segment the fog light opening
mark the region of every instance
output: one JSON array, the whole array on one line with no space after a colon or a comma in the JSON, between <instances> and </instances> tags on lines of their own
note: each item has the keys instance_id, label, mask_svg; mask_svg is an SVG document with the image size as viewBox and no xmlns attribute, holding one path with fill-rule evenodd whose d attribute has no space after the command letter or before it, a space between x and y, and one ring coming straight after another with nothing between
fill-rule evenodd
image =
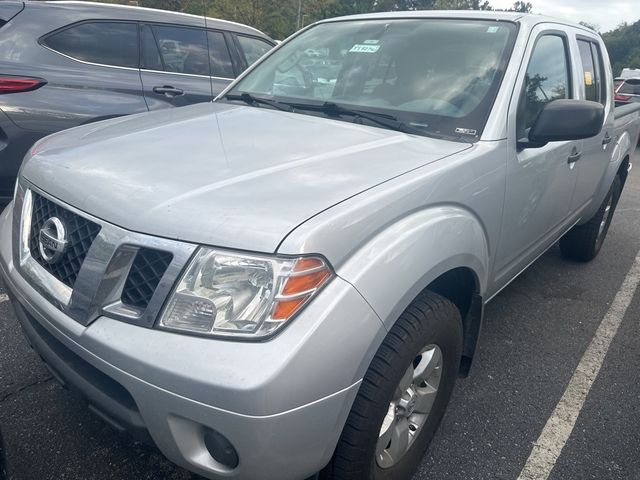
<instances>
[{"instance_id":1,"label":"fog light opening","mask_svg":"<svg viewBox=\"0 0 640 480\"><path fill-rule=\"evenodd\" d=\"M232 444L221 434L209 428L205 427L204 430L204 443L209 453L214 460L228 468L233 469L237 467L239 462L238 454Z\"/></svg>"}]
</instances>

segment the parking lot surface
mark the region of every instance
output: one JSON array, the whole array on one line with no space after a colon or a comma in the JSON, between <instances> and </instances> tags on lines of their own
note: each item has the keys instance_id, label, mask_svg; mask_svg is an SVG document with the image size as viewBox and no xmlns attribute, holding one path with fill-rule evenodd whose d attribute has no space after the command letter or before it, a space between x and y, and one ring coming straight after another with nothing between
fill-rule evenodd
<instances>
[{"instance_id":1,"label":"parking lot surface","mask_svg":"<svg viewBox=\"0 0 640 480\"><path fill-rule=\"evenodd\" d=\"M556 245L488 305L479 348L470 378L459 381L443 423L413 480L456 479L517 479L549 418L553 413L640 250L640 167L631 172L603 249L594 262L583 264L563 260ZM10 479L194 479L199 478L165 460L157 450L133 441L127 434L115 431L88 410L80 398L59 386L24 340L9 303L0 296L0 424L7 452ZM550 474L550 479L640 479L640 383L638 379L640 364L640 295L634 294L593 384L580 408L577 421ZM640 155L636 152L635 164L640 164Z\"/></svg>"}]
</instances>

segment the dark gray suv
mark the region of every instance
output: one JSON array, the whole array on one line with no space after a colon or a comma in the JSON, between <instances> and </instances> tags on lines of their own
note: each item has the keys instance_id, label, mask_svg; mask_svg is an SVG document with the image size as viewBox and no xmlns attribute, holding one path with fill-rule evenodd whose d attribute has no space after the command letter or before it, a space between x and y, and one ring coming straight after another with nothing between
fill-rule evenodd
<instances>
[{"instance_id":1,"label":"dark gray suv","mask_svg":"<svg viewBox=\"0 0 640 480\"><path fill-rule=\"evenodd\" d=\"M1 1L0 6L0 201L7 200L12 196L15 178L24 154L41 137L71 127L113 117L212 100L235 77L275 45L271 39L259 31L244 25L194 15L118 5L78 2L29 2Z\"/></svg>"}]
</instances>

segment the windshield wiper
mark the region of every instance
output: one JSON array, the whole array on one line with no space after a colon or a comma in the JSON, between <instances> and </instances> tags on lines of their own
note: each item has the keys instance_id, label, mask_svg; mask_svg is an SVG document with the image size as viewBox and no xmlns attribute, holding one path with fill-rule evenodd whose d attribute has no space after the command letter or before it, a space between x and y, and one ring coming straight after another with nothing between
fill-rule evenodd
<instances>
[{"instance_id":1,"label":"windshield wiper","mask_svg":"<svg viewBox=\"0 0 640 480\"><path fill-rule=\"evenodd\" d=\"M325 102L321 104L298 104L300 103L291 104L295 109L304 110L309 110L323 112L331 116L332 114L338 116L346 115L354 117L354 122L358 119L365 119L389 129L412 134L424 135L424 131L418 128L406 124L393 115L349 108L332 102Z\"/></svg>"},{"instance_id":2,"label":"windshield wiper","mask_svg":"<svg viewBox=\"0 0 640 480\"><path fill-rule=\"evenodd\" d=\"M289 105L284 103L269 99L255 96L247 92L244 92L240 94L226 94L223 98L234 101L242 101L249 105L263 104L282 111L292 112L293 108Z\"/></svg>"}]
</instances>

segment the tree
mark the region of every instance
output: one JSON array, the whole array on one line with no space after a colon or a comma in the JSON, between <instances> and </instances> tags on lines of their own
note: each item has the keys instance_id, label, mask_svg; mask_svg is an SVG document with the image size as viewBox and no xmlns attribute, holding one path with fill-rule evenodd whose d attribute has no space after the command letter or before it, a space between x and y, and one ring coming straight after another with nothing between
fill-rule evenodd
<instances>
[{"instance_id":1,"label":"tree","mask_svg":"<svg viewBox=\"0 0 640 480\"><path fill-rule=\"evenodd\" d=\"M622 23L613 31L602 34L602 37L606 45L612 64L614 75L618 76L623 68L640 68L640 20L632 24Z\"/></svg>"},{"instance_id":2,"label":"tree","mask_svg":"<svg viewBox=\"0 0 640 480\"><path fill-rule=\"evenodd\" d=\"M139 5L143 7L161 9L165 10L180 11L182 10L183 4L184 2L180 0L139 0Z\"/></svg>"},{"instance_id":3,"label":"tree","mask_svg":"<svg viewBox=\"0 0 640 480\"><path fill-rule=\"evenodd\" d=\"M531 3L530 2L520 1L520 0L514 2L513 7L509 10L511 11L525 13L531 13L533 7Z\"/></svg>"},{"instance_id":4,"label":"tree","mask_svg":"<svg viewBox=\"0 0 640 480\"><path fill-rule=\"evenodd\" d=\"M481 2L480 0L436 0L434 7L435 9L458 10L462 9L475 10L492 10L492 8L487 0Z\"/></svg>"}]
</instances>

